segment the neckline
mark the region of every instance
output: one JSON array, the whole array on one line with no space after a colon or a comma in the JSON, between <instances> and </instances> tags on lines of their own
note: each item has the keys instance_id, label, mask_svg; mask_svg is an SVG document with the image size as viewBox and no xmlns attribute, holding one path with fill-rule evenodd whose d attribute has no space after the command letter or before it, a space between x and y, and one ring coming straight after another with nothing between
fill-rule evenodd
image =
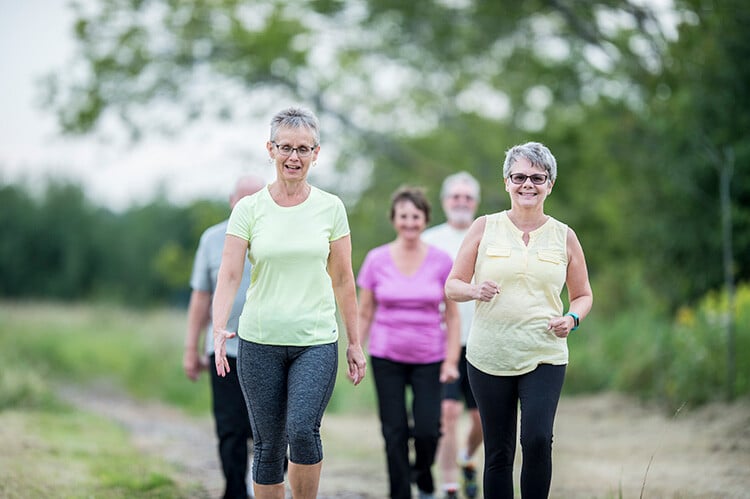
<instances>
[{"instance_id":1,"label":"neckline","mask_svg":"<svg viewBox=\"0 0 750 499\"><path fill-rule=\"evenodd\" d=\"M282 209L293 209L305 205L309 201L313 194L314 187L308 183L309 191L306 198L299 203L294 205L286 206L279 204L274 198L270 191L271 187L271 184L269 184L264 191L269 199L277 208Z\"/></svg>"},{"instance_id":2,"label":"neckline","mask_svg":"<svg viewBox=\"0 0 750 499\"><path fill-rule=\"evenodd\" d=\"M386 247L388 253L389 259L394 268L400 276L405 278L410 279L418 275L424 266L427 260L432 249L431 245L425 243L426 249L424 256L419 264L416 268L413 273L409 274L402 272L398 266L394 257L393 250L393 243L389 243Z\"/></svg>"},{"instance_id":3,"label":"neckline","mask_svg":"<svg viewBox=\"0 0 750 499\"><path fill-rule=\"evenodd\" d=\"M513 221L508 214L508 210L504 210L502 213L509 224L515 231L521 234L525 234L528 233L529 235L537 233L547 226L550 221L552 217L548 215L543 215L546 217L543 223L534 229L527 232L518 227Z\"/></svg>"}]
</instances>

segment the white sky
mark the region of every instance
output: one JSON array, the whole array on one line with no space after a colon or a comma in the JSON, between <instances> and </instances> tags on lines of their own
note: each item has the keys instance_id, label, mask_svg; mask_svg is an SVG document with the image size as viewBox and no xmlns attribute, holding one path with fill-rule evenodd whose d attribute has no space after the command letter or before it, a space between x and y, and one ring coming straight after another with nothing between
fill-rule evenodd
<instances>
[{"instance_id":1,"label":"white sky","mask_svg":"<svg viewBox=\"0 0 750 499\"><path fill-rule=\"evenodd\" d=\"M255 130L237 124L223 125L214 123L191 128L175 139L152 138L131 146L123 144L108 144L99 136L63 137L58 133L53 113L44 111L35 104L41 94L37 81L44 75L64 68L72 59L74 51L72 28L73 15L65 0L0 0L0 184L21 181L33 186L49 175L71 179L83 186L89 199L98 204L119 210L138 202L150 201L161 188L172 201L183 202L200 197L225 198L238 176L244 173L256 173L272 181L273 172L266 159L265 146L268 130L267 123L255 123Z\"/></svg>"}]
</instances>

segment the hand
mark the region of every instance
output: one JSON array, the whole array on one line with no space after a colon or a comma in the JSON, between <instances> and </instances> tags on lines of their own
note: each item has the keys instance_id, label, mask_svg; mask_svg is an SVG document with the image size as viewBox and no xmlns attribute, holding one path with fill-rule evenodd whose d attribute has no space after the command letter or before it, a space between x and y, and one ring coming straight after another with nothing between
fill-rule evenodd
<instances>
[{"instance_id":1,"label":"hand","mask_svg":"<svg viewBox=\"0 0 750 499\"><path fill-rule=\"evenodd\" d=\"M214 329L214 338L215 360L216 371L219 376L224 377L230 372L230 369L226 354L226 340L235 337L236 333L227 331L223 329Z\"/></svg>"},{"instance_id":2,"label":"hand","mask_svg":"<svg viewBox=\"0 0 750 499\"><path fill-rule=\"evenodd\" d=\"M455 381L459 379L460 375L458 368L456 364L448 361L444 361L441 365L440 372L440 383L450 383Z\"/></svg>"},{"instance_id":3,"label":"hand","mask_svg":"<svg viewBox=\"0 0 750 499\"><path fill-rule=\"evenodd\" d=\"M348 370L347 375L356 387L360 383L365 376L366 370L366 359L360 344L352 345L351 343L347 348L346 354Z\"/></svg>"},{"instance_id":4,"label":"hand","mask_svg":"<svg viewBox=\"0 0 750 499\"><path fill-rule=\"evenodd\" d=\"M183 368L186 375L191 381L195 381L198 379L202 366L201 358L195 349L187 348L186 349L183 355Z\"/></svg>"},{"instance_id":5,"label":"hand","mask_svg":"<svg viewBox=\"0 0 750 499\"><path fill-rule=\"evenodd\" d=\"M476 295L475 299L484 302L488 302L498 294L500 293L500 288L498 284L492 281L485 281L479 285L475 285Z\"/></svg>"},{"instance_id":6,"label":"hand","mask_svg":"<svg viewBox=\"0 0 750 499\"><path fill-rule=\"evenodd\" d=\"M562 338L566 338L569 334L574 325L575 322L572 316L563 316L561 317L556 317L551 319L548 324L548 331L552 331L555 336Z\"/></svg>"}]
</instances>

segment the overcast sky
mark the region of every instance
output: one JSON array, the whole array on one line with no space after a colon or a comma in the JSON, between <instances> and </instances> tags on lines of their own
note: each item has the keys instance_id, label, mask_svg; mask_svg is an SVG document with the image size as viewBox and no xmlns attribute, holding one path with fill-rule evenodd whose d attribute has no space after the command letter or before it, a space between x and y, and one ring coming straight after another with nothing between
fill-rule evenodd
<instances>
[{"instance_id":1,"label":"overcast sky","mask_svg":"<svg viewBox=\"0 0 750 499\"><path fill-rule=\"evenodd\" d=\"M106 142L102 137L63 138L58 133L53 113L43 111L37 103L41 94L37 81L46 74L64 68L73 57L74 47L71 31L73 16L66 0L0 0L0 128L0 184L22 181L34 186L48 175L69 178L82 185L90 199L96 203L119 210L137 202L151 200L161 188L172 201L181 202L200 197L225 198L236 177L247 172L257 173L272 181L272 172L265 157L265 144L268 127L265 122L243 127L238 124L199 126L184 132L178 139L152 138L134 147Z\"/></svg>"}]
</instances>

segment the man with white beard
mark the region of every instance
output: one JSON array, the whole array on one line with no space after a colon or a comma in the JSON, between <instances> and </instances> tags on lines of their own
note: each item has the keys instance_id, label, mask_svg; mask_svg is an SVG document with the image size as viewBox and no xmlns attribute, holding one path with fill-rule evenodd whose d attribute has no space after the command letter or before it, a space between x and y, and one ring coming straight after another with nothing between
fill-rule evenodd
<instances>
[{"instance_id":1,"label":"man with white beard","mask_svg":"<svg viewBox=\"0 0 750 499\"><path fill-rule=\"evenodd\" d=\"M459 365L460 378L454 382L445 384L441 412L441 428L442 434L439 445L438 460L446 499L458 498L459 480L459 472L464 495L470 499L477 497L478 489L476 474L476 468L471 459L475 452L482 442L482 429L478 409L469 385L466 364L466 344L474 311L474 301L458 303L461 322L461 341L462 349ZM446 223L425 230L421 236L424 241L445 251L455 258L466 233L474 220L480 197L480 185L474 177L464 170L446 177L442 185L441 194L442 207L447 219ZM465 444L459 450L458 424L462 409L462 399L470 416L470 427Z\"/></svg>"}]
</instances>

